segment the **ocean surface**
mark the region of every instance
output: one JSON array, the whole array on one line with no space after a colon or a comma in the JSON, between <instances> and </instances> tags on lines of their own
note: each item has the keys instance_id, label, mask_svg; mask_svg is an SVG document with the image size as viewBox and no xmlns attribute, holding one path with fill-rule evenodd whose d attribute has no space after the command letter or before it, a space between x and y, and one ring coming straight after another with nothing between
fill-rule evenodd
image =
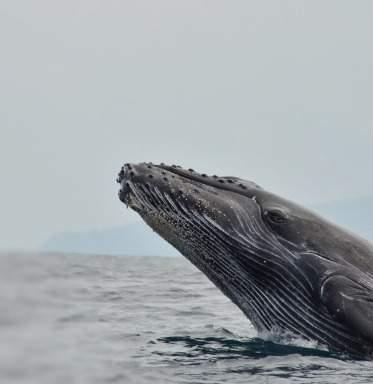
<instances>
[{"instance_id":1,"label":"ocean surface","mask_svg":"<svg viewBox=\"0 0 373 384\"><path fill-rule=\"evenodd\" d=\"M110 383L137 384L194 383L373 383L373 362L352 360L345 356L331 353L301 341L277 342L269 337L259 337L243 314L208 281L205 277L183 258L86 256L81 255L8 253L0 255L0 383L36 383L41 384L64 383Z\"/></svg>"}]
</instances>

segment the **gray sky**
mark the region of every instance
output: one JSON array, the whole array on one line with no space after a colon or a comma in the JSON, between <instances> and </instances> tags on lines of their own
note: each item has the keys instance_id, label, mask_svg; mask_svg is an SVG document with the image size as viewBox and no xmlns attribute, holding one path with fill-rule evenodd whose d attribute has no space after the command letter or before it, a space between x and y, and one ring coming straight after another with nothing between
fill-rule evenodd
<instances>
[{"instance_id":1,"label":"gray sky","mask_svg":"<svg viewBox=\"0 0 373 384\"><path fill-rule=\"evenodd\" d=\"M1 180L0 221L0 248L35 248L51 234L60 231L110 227L137 219L135 214L125 209L116 197L117 187L114 180L122 163L136 161L170 162L212 173L235 175L254 180L268 189L300 202L307 204L373 194L373 178L371 174L373 134L372 96L373 90L373 1L246 1L160 0L154 1L96 0L1 0L0 5L0 164Z\"/></svg>"}]
</instances>

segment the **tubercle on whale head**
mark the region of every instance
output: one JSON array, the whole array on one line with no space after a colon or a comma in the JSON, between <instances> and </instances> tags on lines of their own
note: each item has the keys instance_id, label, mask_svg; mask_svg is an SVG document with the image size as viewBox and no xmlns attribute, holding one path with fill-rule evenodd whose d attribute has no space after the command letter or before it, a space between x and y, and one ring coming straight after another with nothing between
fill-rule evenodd
<instances>
[{"instance_id":1,"label":"tubercle on whale head","mask_svg":"<svg viewBox=\"0 0 373 384\"><path fill-rule=\"evenodd\" d=\"M193 183L197 185L204 185L216 188L217 189L230 191L235 193L248 195L250 191L254 191L262 188L253 182L242 180L236 177L220 177L216 175L209 176L204 173L200 174L191 168L185 169L178 165L172 165L168 166L163 163L156 165L152 163L147 163L133 164L127 163L121 168L116 181L123 186L127 182L135 180L140 183L145 183L144 179L148 177L153 183L155 178L162 178L164 182L168 182L168 178L176 179L176 178ZM127 189L125 188L121 194L123 195Z\"/></svg>"}]
</instances>

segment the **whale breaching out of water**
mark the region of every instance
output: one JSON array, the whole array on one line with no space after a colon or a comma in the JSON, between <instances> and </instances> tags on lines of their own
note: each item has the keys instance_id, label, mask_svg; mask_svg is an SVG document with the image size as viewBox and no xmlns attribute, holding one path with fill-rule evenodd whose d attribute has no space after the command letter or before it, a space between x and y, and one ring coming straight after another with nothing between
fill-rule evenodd
<instances>
[{"instance_id":1,"label":"whale breaching out of water","mask_svg":"<svg viewBox=\"0 0 373 384\"><path fill-rule=\"evenodd\" d=\"M372 356L373 348L373 246L363 239L331 223L312 212L296 204L265 190L253 182L233 177L210 176L176 166L156 165L150 163L124 164L117 179L121 186L119 193L120 200L139 214L149 226L176 248L198 268L227 296L242 310L258 331L289 334L326 345L332 350L342 351L359 356Z\"/></svg>"}]
</instances>

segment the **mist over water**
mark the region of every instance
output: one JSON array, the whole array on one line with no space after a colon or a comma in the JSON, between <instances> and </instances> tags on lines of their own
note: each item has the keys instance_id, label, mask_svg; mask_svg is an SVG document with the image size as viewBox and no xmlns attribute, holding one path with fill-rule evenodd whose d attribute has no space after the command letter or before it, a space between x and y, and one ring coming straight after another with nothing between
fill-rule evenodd
<instances>
[{"instance_id":1,"label":"mist over water","mask_svg":"<svg viewBox=\"0 0 373 384\"><path fill-rule=\"evenodd\" d=\"M161 383L369 383L373 382L373 363L366 361L354 361L345 356L318 349L310 343L281 344L269 339L259 338L244 315L208 281L205 277L183 258L147 257L118 257L51 254L8 254L0 255L0 381L6 383Z\"/></svg>"}]
</instances>

